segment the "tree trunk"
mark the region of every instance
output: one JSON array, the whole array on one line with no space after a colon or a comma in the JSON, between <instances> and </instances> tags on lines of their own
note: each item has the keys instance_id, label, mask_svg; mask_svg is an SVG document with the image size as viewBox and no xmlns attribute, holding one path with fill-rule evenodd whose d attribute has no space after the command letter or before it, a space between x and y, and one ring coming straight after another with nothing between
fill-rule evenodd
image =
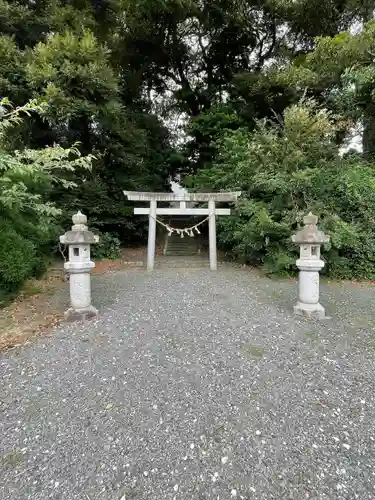
<instances>
[{"instance_id":1,"label":"tree trunk","mask_svg":"<svg viewBox=\"0 0 375 500\"><path fill-rule=\"evenodd\" d=\"M363 153L366 159L375 158L375 105L371 103L365 108L363 116L364 128L362 139ZM361 8L362 19L363 23L367 23L373 19L373 13L375 4L374 0L363 0L362 9Z\"/></svg>"},{"instance_id":2,"label":"tree trunk","mask_svg":"<svg viewBox=\"0 0 375 500\"><path fill-rule=\"evenodd\" d=\"M375 106L371 103L364 111L364 127L362 140L363 150L364 157L368 159L375 157Z\"/></svg>"},{"instance_id":3,"label":"tree trunk","mask_svg":"<svg viewBox=\"0 0 375 500\"><path fill-rule=\"evenodd\" d=\"M361 9L362 19L363 23L366 23L373 19L374 4L374 0L363 0L363 4Z\"/></svg>"}]
</instances>

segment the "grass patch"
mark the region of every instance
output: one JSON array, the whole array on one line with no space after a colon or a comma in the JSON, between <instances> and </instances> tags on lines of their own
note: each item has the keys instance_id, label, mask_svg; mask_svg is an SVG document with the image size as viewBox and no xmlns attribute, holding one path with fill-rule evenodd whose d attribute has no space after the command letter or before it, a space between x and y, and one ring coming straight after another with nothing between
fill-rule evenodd
<instances>
[{"instance_id":1,"label":"grass patch","mask_svg":"<svg viewBox=\"0 0 375 500\"><path fill-rule=\"evenodd\" d=\"M263 357L265 353L265 349L263 347L250 344L244 344L242 347L242 351L245 356L248 357L255 358L259 358Z\"/></svg>"},{"instance_id":2,"label":"grass patch","mask_svg":"<svg viewBox=\"0 0 375 500\"><path fill-rule=\"evenodd\" d=\"M167 341L168 345L172 348L177 348L180 344L178 337L172 334L167 337Z\"/></svg>"},{"instance_id":3,"label":"grass patch","mask_svg":"<svg viewBox=\"0 0 375 500\"><path fill-rule=\"evenodd\" d=\"M250 401L254 401L259 400L260 396L260 392L256 390L254 390L249 392L249 396L248 396Z\"/></svg>"},{"instance_id":4,"label":"grass patch","mask_svg":"<svg viewBox=\"0 0 375 500\"><path fill-rule=\"evenodd\" d=\"M306 332L303 333L304 337L309 338L307 339L312 339L316 337L315 333L310 331Z\"/></svg>"},{"instance_id":5,"label":"grass patch","mask_svg":"<svg viewBox=\"0 0 375 500\"><path fill-rule=\"evenodd\" d=\"M26 284L22 291L20 295L24 298L33 297L31 296L40 295L44 291L42 286L36 282L28 282L30 283L26 283Z\"/></svg>"},{"instance_id":6,"label":"grass patch","mask_svg":"<svg viewBox=\"0 0 375 500\"><path fill-rule=\"evenodd\" d=\"M23 454L15 452L16 453L10 453L2 457L1 456L0 462L4 467L11 468L15 467L20 464L23 460L24 458Z\"/></svg>"}]
</instances>

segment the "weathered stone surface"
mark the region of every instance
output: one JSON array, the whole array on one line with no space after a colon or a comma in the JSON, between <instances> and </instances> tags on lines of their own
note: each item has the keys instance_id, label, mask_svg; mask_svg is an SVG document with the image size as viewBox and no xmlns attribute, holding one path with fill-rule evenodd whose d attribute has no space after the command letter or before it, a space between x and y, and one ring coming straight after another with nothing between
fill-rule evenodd
<instances>
[{"instance_id":1,"label":"weathered stone surface","mask_svg":"<svg viewBox=\"0 0 375 500\"><path fill-rule=\"evenodd\" d=\"M98 316L98 310L96 309L92 306L85 310L76 310L72 308L69 308L64 314L65 320L69 322L82 321L91 320L89 319L97 318Z\"/></svg>"},{"instance_id":2,"label":"weathered stone surface","mask_svg":"<svg viewBox=\"0 0 375 500\"><path fill-rule=\"evenodd\" d=\"M303 219L304 223L304 227L294 235L292 237L292 241L298 244L321 244L328 243L330 239L328 235L321 231L317 227L318 217L314 215L311 212Z\"/></svg>"},{"instance_id":3,"label":"weathered stone surface","mask_svg":"<svg viewBox=\"0 0 375 500\"><path fill-rule=\"evenodd\" d=\"M178 202L182 201L183 202L206 201L213 200L219 202L234 202L241 194L241 192L229 192L207 193L187 193L181 194L158 192L154 193L148 192L128 191L124 191L125 196L130 200L135 201L153 201Z\"/></svg>"},{"instance_id":4,"label":"weathered stone surface","mask_svg":"<svg viewBox=\"0 0 375 500\"><path fill-rule=\"evenodd\" d=\"M325 316L324 308L319 302L319 273L325 264L320 258L320 249L321 245L329 241L329 237L323 232L318 230L317 225L318 217L310 213L303 218L305 227L292 236L292 241L300 245L300 258L295 262L299 270L299 300L297 304L294 308L294 313L323 320Z\"/></svg>"},{"instance_id":5,"label":"weathered stone surface","mask_svg":"<svg viewBox=\"0 0 375 500\"><path fill-rule=\"evenodd\" d=\"M318 303L309 304L305 302L298 302L294 307L294 313L298 315L304 316L309 318L313 318L321 320L326 318L325 311L324 307Z\"/></svg>"},{"instance_id":6,"label":"weathered stone surface","mask_svg":"<svg viewBox=\"0 0 375 500\"><path fill-rule=\"evenodd\" d=\"M79 211L79 212L72 217L73 224L72 229L60 237L60 242L69 246L69 259L64 265L64 269L69 273L70 309L65 313L65 317L69 322L78 319L83 319L89 316L92 310L98 312L91 305L91 285L90 272L95 267L95 263L90 260L90 244L99 242L99 237L88 231L87 222L87 217Z\"/></svg>"},{"instance_id":7,"label":"weathered stone surface","mask_svg":"<svg viewBox=\"0 0 375 500\"><path fill-rule=\"evenodd\" d=\"M91 244L99 242L98 236L94 235L91 231L79 230L80 231L75 230L71 230L66 232L63 236L60 236L60 242L67 245L72 244L80 243L85 244Z\"/></svg>"}]
</instances>

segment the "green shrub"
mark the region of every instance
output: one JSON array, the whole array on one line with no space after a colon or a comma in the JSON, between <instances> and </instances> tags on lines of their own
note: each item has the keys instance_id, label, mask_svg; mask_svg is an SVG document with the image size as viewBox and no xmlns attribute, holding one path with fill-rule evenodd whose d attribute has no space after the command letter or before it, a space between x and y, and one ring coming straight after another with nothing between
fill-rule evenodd
<instances>
[{"instance_id":1,"label":"green shrub","mask_svg":"<svg viewBox=\"0 0 375 500\"><path fill-rule=\"evenodd\" d=\"M298 249L291 241L291 236L299 227L305 214L310 211L319 216L319 225L331 238L330 244L323 249L322 256L328 262L323 271L330 276L344 279L359 278L373 279L375 275L375 171L374 166L357 157L341 157L335 139L336 128L334 117L310 100L286 109L283 125L266 122L259 123L253 134L246 130L239 130L227 134L220 144L218 162L210 169L205 169L198 173L194 179L196 190L240 190L242 195L234 208L232 217L218 223L218 240L220 245L241 261L262 265L268 273L288 274L298 271L295 265Z\"/></svg>"},{"instance_id":2,"label":"green shrub","mask_svg":"<svg viewBox=\"0 0 375 500\"><path fill-rule=\"evenodd\" d=\"M36 255L36 249L32 242L24 238L11 229L3 229L0 232L0 287L5 292L11 293L19 288L25 280L32 276L37 262Z\"/></svg>"},{"instance_id":3,"label":"green shrub","mask_svg":"<svg viewBox=\"0 0 375 500\"><path fill-rule=\"evenodd\" d=\"M31 101L21 108L12 109L7 99L0 99L2 113L0 117L0 303L2 304L17 291L28 278L42 275L46 267L46 255L51 252L52 242L57 240L56 227L56 219L61 213L47 198L53 186L60 185L65 189L75 186L75 184L65 179L63 174L74 172L75 168L90 169L93 156L82 157L80 152L75 148L65 149L57 145L40 149L18 149L14 151L11 146L14 135L22 121L22 113L30 116L34 111L42 115L47 107Z\"/></svg>"},{"instance_id":4,"label":"green shrub","mask_svg":"<svg viewBox=\"0 0 375 500\"><path fill-rule=\"evenodd\" d=\"M91 250L92 258L97 259L105 259L105 258L114 260L119 258L121 254L120 241L117 237L110 233L103 233L99 235L99 243L92 245Z\"/></svg>"}]
</instances>

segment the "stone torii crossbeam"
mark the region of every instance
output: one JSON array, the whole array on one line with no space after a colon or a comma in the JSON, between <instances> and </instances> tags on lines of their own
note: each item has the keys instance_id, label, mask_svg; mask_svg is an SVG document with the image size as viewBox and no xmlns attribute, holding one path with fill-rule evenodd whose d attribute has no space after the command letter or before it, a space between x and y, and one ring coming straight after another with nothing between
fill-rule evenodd
<instances>
[{"instance_id":1,"label":"stone torii crossbeam","mask_svg":"<svg viewBox=\"0 0 375 500\"><path fill-rule=\"evenodd\" d=\"M134 208L134 215L149 215L149 221L147 259L147 270L152 271L154 267L155 250L156 240L156 224L158 215L171 215L175 216L179 215L208 216L209 230L209 257L211 270L217 270L216 224L216 216L221 215L230 215L231 210L227 208L216 208L216 202L235 202L242 192L197 193L187 193L183 194L167 193L156 193L129 191L124 191L125 196L132 201L150 202L149 208ZM162 202L179 202L179 208L166 207L166 208L157 207L157 201ZM208 208L189 208L186 204L190 202L208 202Z\"/></svg>"}]
</instances>

